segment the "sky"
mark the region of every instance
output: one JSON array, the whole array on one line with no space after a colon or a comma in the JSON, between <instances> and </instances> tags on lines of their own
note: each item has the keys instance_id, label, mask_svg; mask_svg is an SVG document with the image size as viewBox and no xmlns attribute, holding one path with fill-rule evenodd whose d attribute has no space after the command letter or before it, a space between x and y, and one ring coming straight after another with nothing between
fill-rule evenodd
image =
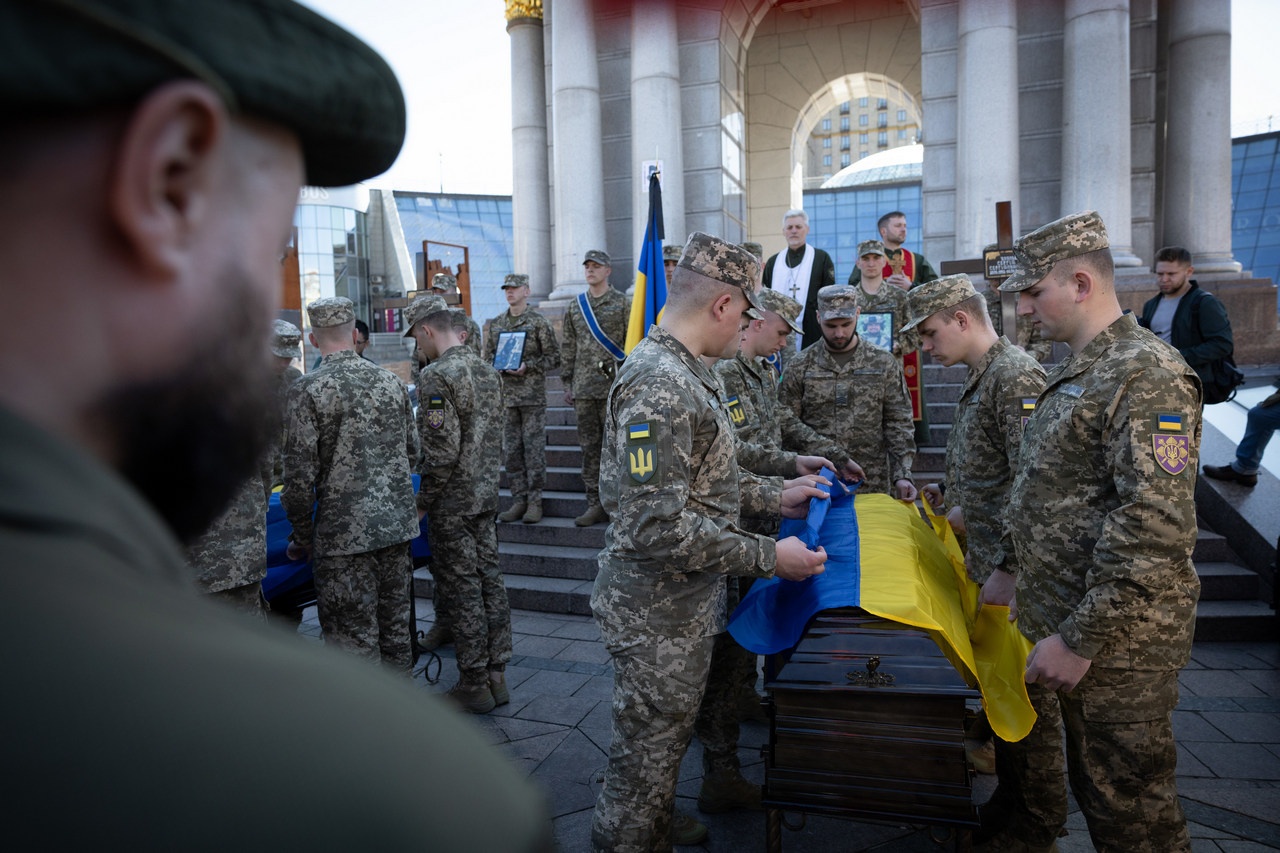
<instances>
[{"instance_id":1,"label":"sky","mask_svg":"<svg viewBox=\"0 0 1280 853\"><path fill-rule=\"evenodd\" d=\"M349 29L383 53L398 75L408 103L408 133L404 150L389 172L368 182L369 186L401 190L477 194L510 195L512 187L510 48L502 0L301 0ZM1275 33L1280 30L1280 0L1232 0L1232 65L1231 120L1233 137L1280 130L1280 53L1275 46Z\"/></svg>"}]
</instances>

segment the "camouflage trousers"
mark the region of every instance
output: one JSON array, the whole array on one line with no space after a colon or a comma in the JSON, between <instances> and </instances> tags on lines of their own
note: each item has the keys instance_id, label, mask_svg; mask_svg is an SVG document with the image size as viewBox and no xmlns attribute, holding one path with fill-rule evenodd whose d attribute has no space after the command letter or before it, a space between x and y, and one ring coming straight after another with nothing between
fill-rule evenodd
<instances>
[{"instance_id":1,"label":"camouflage trousers","mask_svg":"<svg viewBox=\"0 0 1280 853\"><path fill-rule=\"evenodd\" d=\"M509 406L505 408L504 434L505 468L509 479L512 495L517 499L540 499L545 484L546 464L546 406Z\"/></svg>"},{"instance_id":2,"label":"camouflage trousers","mask_svg":"<svg viewBox=\"0 0 1280 853\"><path fill-rule=\"evenodd\" d=\"M372 551L349 555L328 555L317 557L314 562L318 614L326 643L345 649L372 661L380 661L394 668L408 670L411 664L410 593L412 562L410 543L405 542Z\"/></svg>"},{"instance_id":3,"label":"camouflage trousers","mask_svg":"<svg viewBox=\"0 0 1280 853\"><path fill-rule=\"evenodd\" d=\"M1058 692L1064 724L1070 786L1088 824L1091 838L1098 853L1171 853L1191 850L1187 828L1176 790L1176 750L1171 718L1178 696L1177 671L1146 672L1093 667L1073 691Z\"/></svg>"},{"instance_id":4,"label":"camouflage trousers","mask_svg":"<svg viewBox=\"0 0 1280 853\"><path fill-rule=\"evenodd\" d=\"M447 604L454 641L457 665L463 680L474 683L486 678L486 669L503 667L512 657L511 619L506 588L499 568L495 517L492 512L475 515L447 515L437 511L428 515L429 537L432 550L432 572Z\"/></svg>"},{"instance_id":5,"label":"camouflage trousers","mask_svg":"<svg viewBox=\"0 0 1280 853\"><path fill-rule=\"evenodd\" d=\"M615 670L612 706L612 741L603 786L596 803L592 823L592 850L611 853L668 853L672 850L671 832L675 792L680 763L686 751L702 699L715 637L687 638L662 637L629 630L615 630L601 621L601 628Z\"/></svg>"},{"instance_id":6,"label":"camouflage trousers","mask_svg":"<svg viewBox=\"0 0 1280 853\"><path fill-rule=\"evenodd\" d=\"M267 613L261 593L261 582L255 582L250 584L207 593L209 600L228 606L241 613L252 617L259 621L265 622Z\"/></svg>"},{"instance_id":7,"label":"camouflage trousers","mask_svg":"<svg viewBox=\"0 0 1280 853\"><path fill-rule=\"evenodd\" d=\"M1057 694L1035 684L1029 684L1026 690L1037 719L1030 733L1019 742L1010 742L995 738L998 788L983 809L984 825L990 812L1005 816L1008 835L1036 848L1047 848L1054 842L1065 823L1067 815L1067 800L1063 758L1062 717Z\"/></svg>"},{"instance_id":8,"label":"camouflage trousers","mask_svg":"<svg viewBox=\"0 0 1280 853\"><path fill-rule=\"evenodd\" d=\"M599 506L599 473L602 448L604 419L606 404L605 399L587 398L575 398L574 405L578 433L582 456L582 472L588 507Z\"/></svg>"},{"instance_id":9,"label":"camouflage trousers","mask_svg":"<svg viewBox=\"0 0 1280 853\"><path fill-rule=\"evenodd\" d=\"M729 631L716 635L702 704L695 722L694 732L703 745L703 769L705 773L736 773L741 769L737 751L740 728L739 699L746 683L754 691L758 657L738 644ZM749 578L728 577L728 611L731 615L740 600L741 582L753 580Z\"/></svg>"}]
</instances>

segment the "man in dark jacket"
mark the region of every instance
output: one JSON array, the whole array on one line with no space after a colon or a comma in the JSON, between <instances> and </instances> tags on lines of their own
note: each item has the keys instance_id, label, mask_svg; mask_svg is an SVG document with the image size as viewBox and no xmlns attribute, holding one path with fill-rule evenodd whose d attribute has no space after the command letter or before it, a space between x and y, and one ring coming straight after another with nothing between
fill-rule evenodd
<instances>
[{"instance_id":1,"label":"man in dark jacket","mask_svg":"<svg viewBox=\"0 0 1280 853\"><path fill-rule=\"evenodd\" d=\"M1155 270L1160 293L1144 304L1139 323L1174 346L1205 383L1211 381L1212 362L1233 355L1233 341L1230 321L1224 305L1215 297L1200 288L1191 276L1194 272L1189 251L1183 247L1171 246L1160 249L1156 256Z\"/></svg>"}]
</instances>

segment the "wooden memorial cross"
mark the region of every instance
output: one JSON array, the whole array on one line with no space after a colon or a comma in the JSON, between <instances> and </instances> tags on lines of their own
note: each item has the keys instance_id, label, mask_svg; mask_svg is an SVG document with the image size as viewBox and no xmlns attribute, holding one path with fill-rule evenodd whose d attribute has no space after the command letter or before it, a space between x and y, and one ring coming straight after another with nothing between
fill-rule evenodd
<instances>
[{"instance_id":1,"label":"wooden memorial cross","mask_svg":"<svg viewBox=\"0 0 1280 853\"><path fill-rule=\"evenodd\" d=\"M1013 235L1011 205L1010 200L996 203L997 237L996 248L986 253L982 258L941 262L940 270L942 275L952 275L962 273L970 275L980 275L994 283L1000 298L1000 316L1002 327L1000 333L1016 336L1016 295L998 292L999 285L1016 271L1017 266L1013 251Z\"/></svg>"}]
</instances>

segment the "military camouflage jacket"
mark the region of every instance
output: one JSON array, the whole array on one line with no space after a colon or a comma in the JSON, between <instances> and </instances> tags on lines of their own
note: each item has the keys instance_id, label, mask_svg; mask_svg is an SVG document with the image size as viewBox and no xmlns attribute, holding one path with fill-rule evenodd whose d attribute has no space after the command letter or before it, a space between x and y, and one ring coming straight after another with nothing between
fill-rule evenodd
<instances>
[{"instance_id":1,"label":"military camouflage jacket","mask_svg":"<svg viewBox=\"0 0 1280 853\"><path fill-rule=\"evenodd\" d=\"M277 377L276 391L277 413L280 428L278 433L265 453L262 475L264 480L268 480L267 489L272 488L283 483L283 450L285 431L287 424L287 408L289 389L303 374L296 368L288 365Z\"/></svg>"},{"instance_id":2,"label":"military camouflage jacket","mask_svg":"<svg viewBox=\"0 0 1280 853\"><path fill-rule=\"evenodd\" d=\"M607 397L617 366L615 359L596 339L589 329L576 297L564 313L561 376L566 388L570 389L576 398L591 399L603 399ZM624 295L610 286L600 297L587 296L598 324L607 337L620 347L624 346L629 315L629 305Z\"/></svg>"},{"instance_id":3,"label":"military camouflage jacket","mask_svg":"<svg viewBox=\"0 0 1280 853\"><path fill-rule=\"evenodd\" d=\"M482 332L476 321L467 315L466 322L466 329L467 335L465 343L467 347L473 351L478 356L483 357L483 337Z\"/></svg>"},{"instance_id":4,"label":"military camouflage jacket","mask_svg":"<svg viewBox=\"0 0 1280 853\"><path fill-rule=\"evenodd\" d=\"M906 291L894 285L882 282L879 291L874 294L868 293L860 281L855 285L857 292L857 301L862 314L891 312L893 316L893 339L898 352L894 353L901 359L902 354L918 349L920 344L919 335L915 329L903 334L902 327L909 319L908 295Z\"/></svg>"},{"instance_id":5,"label":"military camouflage jacket","mask_svg":"<svg viewBox=\"0 0 1280 853\"><path fill-rule=\"evenodd\" d=\"M474 515L496 511L498 503L498 474L502 449L502 413L500 384L497 371L464 346L454 346L424 368L419 376L419 427L421 434L420 486L417 506L431 514Z\"/></svg>"},{"instance_id":6,"label":"military camouflage jacket","mask_svg":"<svg viewBox=\"0 0 1280 853\"><path fill-rule=\"evenodd\" d=\"M500 374L503 404L508 407L521 406L546 406L546 374L560 366L559 347L550 322L533 308L528 308L518 316L512 316L509 310L490 320L484 354L484 362L492 366L499 336L502 331L523 331L527 332L523 353L523 363L527 371L521 376L506 373Z\"/></svg>"},{"instance_id":7,"label":"military camouflage jacket","mask_svg":"<svg viewBox=\"0 0 1280 853\"><path fill-rule=\"evenodd\" d=\"M967 534L966 566L971 579L983 584L997 568L1016 575L1017 561L1004 522L1013 476L1018 464L1024 420L1033 412L1036 399L1045 384L1045 372L1033 358L1001 337L968 373L957 406L947 446L945 483L947 501L962 508Z\"/></svg>"},{"instance_id":8,"label":"military camouflage jacket","mask_svg":"<svg viewBox=\"0 0 1280 853\"><path fill-rule=\"evenodd\" d=\"M266 527L267 493L260 475L255 474L244 483L224 512L203 535L188 547L188 560L195 573L197 587L208 594L261 582L266 573L267 545Z\"/></svg>"},{"instance_id":9,"label":"military camouflage jacket","mask_svg":"<svg viewBox=\"0 0 1280 853\"><path fill-rule=\"evenodd\" d=\"M1135 317L1125 314L1052 372L1024 431L1019 467L1012 486L1008 519L1020 564L1016 591L1021 631L1034 642L1058 632L1070 648L1097 666L1168 671L1188 662L1200 583L1190 559L1197 532L1194 493L1200 436L1201 387L1198 378L1173 348L1138 326Z\"/></svg>"},{"instance_id":10,"label":"military camouflage jacket","mask_svg":"<svg viewBox=\"0 0 1280 853\"><path fill-rule=\"evenodd\" d=\"M1039 327L1033 323L1029 315L1019 315L1016 319L1015 335L1013 342L1042 364L1052 356L1052 342L1043 339ZM1004 334L1003 325L1003 315L1000 291L988 287L981 292L986 301L988 314L997 334ZM1011 293L1010 298L1016 298Z\"/></svg>"},{"instance_id":11,"label":"military camouflage jacket","mask_svg":"<svg viewBox=\"0 0 1280 853\"><path fill-rule=\"evenodd\" d=\"M413 539L419 534L409 467L418 452L408 391L395 375L347 350L325 355L320 368L302 377L291 387L281 503L293 527L292 542L312 546L318 556L362 553Z\"/></svg>"},{"instance_id":12,"label":"military camouflage jacket","mask_svg":"<svg viewBox=\"0 0 1280 853\"><path fill-rule=\"evenodd\" d=\"M592 598L592 608L598 620L616 630L693 638L722 632L726 620L724 574L771 576L776 563L775 543L771 537L747 533L739 525L739 514L761 518L778 517L782 480L753 478L737 466L734 435L715 376L665 329L655 326L624 362L607 400L600 483L602 505L611 517Z\"/></svg>"},{"instance_id":13,"label":"military camouflage jacket","mask_svg":"<svg viewBox=\"0 0 1280 853\"><path fill-rule=\"evenodd\" d=\"M893 355L859 341L852 357L842 365L830 353L824 342L820 341L804 349L785 369L779 388L779 397L803 422L821 435L829 436L865 470L866 482L861 488L864 492L889 492L891 485L900 479L910 479L915 449L911 407L901 367Z\"/></svg>"}]
</instances>

